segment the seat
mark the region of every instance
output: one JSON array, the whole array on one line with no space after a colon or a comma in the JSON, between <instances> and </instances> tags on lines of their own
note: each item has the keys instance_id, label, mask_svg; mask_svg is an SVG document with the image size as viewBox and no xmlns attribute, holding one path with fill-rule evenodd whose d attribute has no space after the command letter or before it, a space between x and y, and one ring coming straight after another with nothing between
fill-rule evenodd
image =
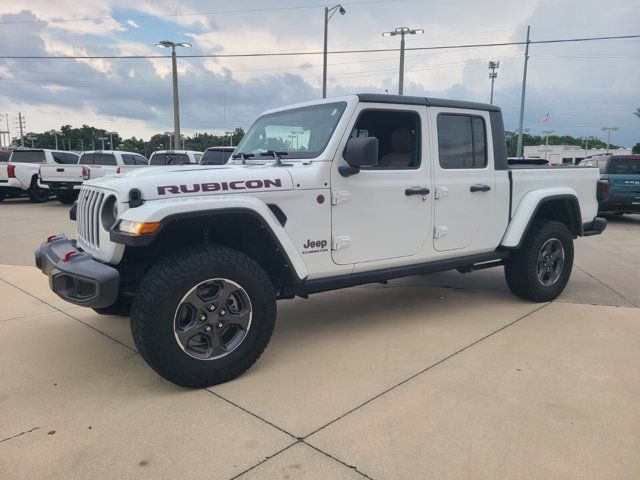
<instances>
[{"instance_id":1,"label":"seat","mask_svg":"<svg viewBox=\"0 0 640 480\"><path fill-rule=\"evenodd\" d=\"M414 137L410 129L406 128L397 128L392 132L391 141L392 151L384 155L380 160L378 166L384 168L407 168L411 166L414 141Z\"/></svg>"}]
</instances>

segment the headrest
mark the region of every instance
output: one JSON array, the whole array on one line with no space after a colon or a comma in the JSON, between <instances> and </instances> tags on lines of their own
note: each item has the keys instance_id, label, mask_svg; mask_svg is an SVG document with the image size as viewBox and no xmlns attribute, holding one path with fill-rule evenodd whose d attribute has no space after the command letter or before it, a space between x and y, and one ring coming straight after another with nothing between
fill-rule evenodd
<instances>
[{"instance_id":1,"label":"headrest","mask_svg":"<svg viewBox=\"0 0 640 480\"><path fill-rule=\"evenodd\" d=\"M391 139L392 148L394 152L401 153L407 153L413 151L413 136L410 129L404 128L398 128L392 132Z\"/></svg>"}]
</instances>

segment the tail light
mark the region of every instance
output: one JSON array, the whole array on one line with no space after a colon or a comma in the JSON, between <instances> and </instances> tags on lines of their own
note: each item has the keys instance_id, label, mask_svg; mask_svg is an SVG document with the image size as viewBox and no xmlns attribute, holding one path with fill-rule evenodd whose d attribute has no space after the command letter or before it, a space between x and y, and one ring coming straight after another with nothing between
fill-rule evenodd
<instances>
[{"instance_id":1,"label":"tail light","mask_svg":"<svg viewBox=\"0 0 640 480\"><path fill-rule=\"evenodd\" d=\"M90 169L87 167L82 167L82 174L83 180L89 180L90 178Z\"/></svg>"},{"instance_id":2,"label":"tail light","mask_svg":"<svg viewBox=\"0 0 640 480\"><path fill-rule=\"evenodd\" d=\"M117 174L121 173L121 167L117 167L116 171L116 175Z\"/></svg>"},{"instance_id":3,"label":"tail light","mask_svg":"<svg viewBox=\"0 0 640 480\"><path fill-rule=\"evenodd\" d=\"M15 165L13 165L9 164L8 166L7 164L7 170L8 178L16 178L15 171Z\"/></svg>"},{"instance_id":4,"label":"tail light","mask_svg":"<svg viewBox=\"0 0 640 480\"><path fill-rule=\"evenodd\" d=\"M597 186L597 190L596 192L598 201L602 201L606 199L609 195L610 191L610 180L607 179L603 179L598 181Z\"/></svg>"}]
</instances>

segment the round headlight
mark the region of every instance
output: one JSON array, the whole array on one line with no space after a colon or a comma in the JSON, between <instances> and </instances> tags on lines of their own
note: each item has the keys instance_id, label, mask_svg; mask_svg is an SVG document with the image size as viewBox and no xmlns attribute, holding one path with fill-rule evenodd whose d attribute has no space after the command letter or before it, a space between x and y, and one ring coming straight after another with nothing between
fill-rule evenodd
<instances>
[{"instance_id":1,"label":"round headlight","mask_svg":"<svg viewBox=\"0 0 640 480\"><path fill-rule=\"evenodd\" d=\"M118 204L117 200L115 196L109 196L104 202L101 214L101 221L102 225L105 230L109 230L113 226L116 221L118 217Z\"/></svg>"}]
</instances>

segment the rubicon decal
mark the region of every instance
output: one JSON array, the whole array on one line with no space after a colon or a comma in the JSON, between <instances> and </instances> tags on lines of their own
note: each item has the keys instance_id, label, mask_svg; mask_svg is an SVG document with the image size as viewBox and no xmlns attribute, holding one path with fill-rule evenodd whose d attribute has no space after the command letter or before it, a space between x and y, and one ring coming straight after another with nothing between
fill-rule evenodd
<instances>
[{"instance_id":1,"label":"rubicon decal","mask_svg":"<svg viewBox=\"0 0 640 480\"><path fill-rule=\"evenodd\" d=\"M195 193L200 192L213 192L218 191L266 189L264 188L282 187L281 179L266 179L262 180L257 179L253 180L242 180L226 182L215 182L192 184L157 186L158 195Z\"/></svg>"},{"instance_id":2,"label":"rubicon decal","mask_svg":"<svg viewBox=\"0 0 640 480\"><path fill-rule=\"evenodd\" d=\"M308 254L328 251L327 247L328 245L328 240L318 240L314 241L309 239L307 239L306 243L302 246L303 248L302 254Z\"/></svg>"}]
</instances>

